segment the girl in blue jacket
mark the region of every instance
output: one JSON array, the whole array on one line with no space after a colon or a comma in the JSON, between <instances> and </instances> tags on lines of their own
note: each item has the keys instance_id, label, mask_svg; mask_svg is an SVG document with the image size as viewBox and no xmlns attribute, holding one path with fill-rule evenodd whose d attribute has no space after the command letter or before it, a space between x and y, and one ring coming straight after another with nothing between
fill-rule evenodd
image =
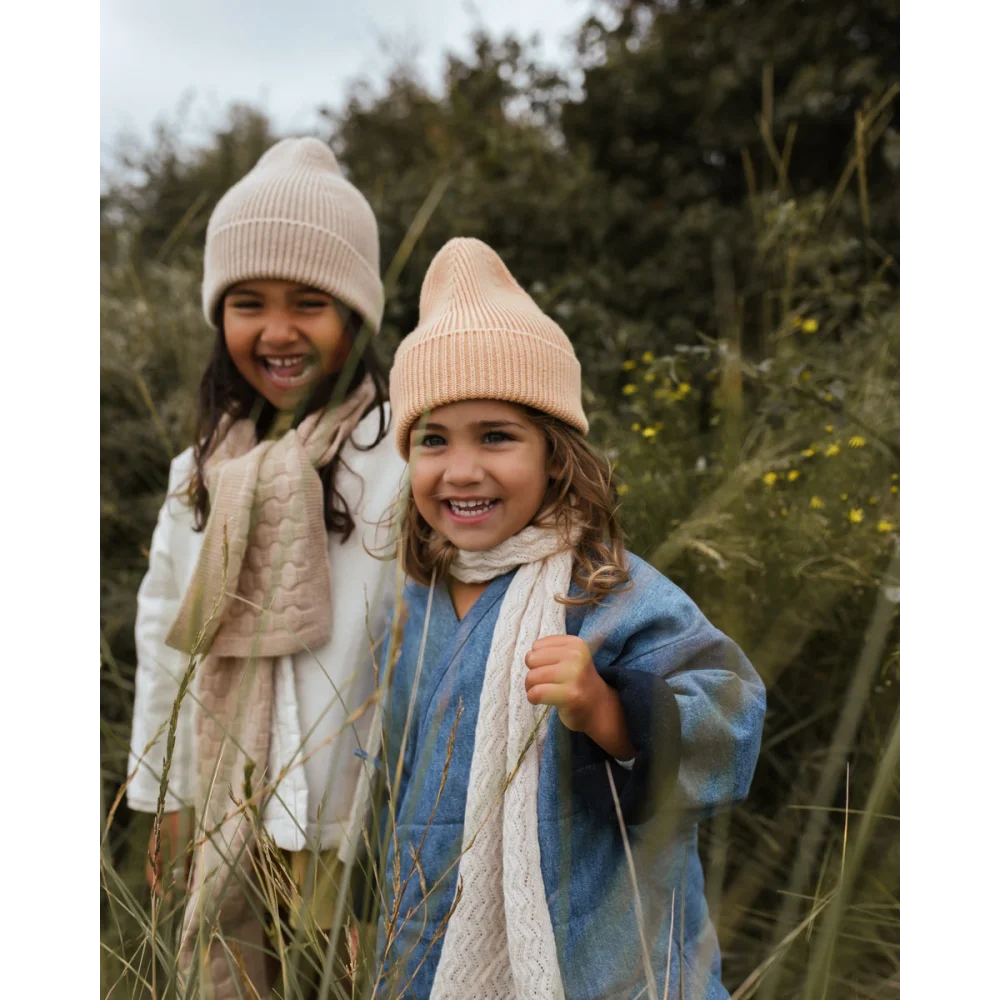
<instances>
[{"instance_id":1,"label":"girl in blue jacket","mask_svg":"<svg viewBox=\"0 0 1000 1000\"><path fill-rule=\"evenodd\" d=\"M438 252L423 283L419 327L400 345L390 378L397 447L410 464L410 490L398 550L408 578L385 707L383 768L388 784L378 948L380 996L441 1000L634 997L654 979L657 996L724 999L717 940L708 915L697 845L698 819L745 798L757 759L765 704L763 683L738 647L710 624L683 591L623 547L609 471L585 441L579 364L568 339L517 284L495 252L477 240L455 239Z\"/></svg>"}]
</instances>

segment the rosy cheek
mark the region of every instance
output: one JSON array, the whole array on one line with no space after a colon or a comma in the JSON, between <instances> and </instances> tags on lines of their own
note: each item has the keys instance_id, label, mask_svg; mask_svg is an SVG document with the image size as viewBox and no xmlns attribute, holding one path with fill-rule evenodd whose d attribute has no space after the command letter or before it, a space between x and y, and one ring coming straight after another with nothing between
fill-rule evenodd
<instances>
[{"instance_id":1,"label":"rosy cheek","mask_svg":"<svg viewBox=\"0 0 1000 1000\"><path fill-rule=\"evenodd\" d=\"M424 472L423 474L417 474L411 473L411 488L414 499L420 509L424 510L430 507L433 503L432 497L433 487L433 477Z\"/></svg>"},{"instance_id":2,"label":"rosy cheek","mask_svg":"<svg viewBox=\"0 0 1000 1000\"><path fill-rule=\"evenodd\" d=\"M252 350L254 339L253 335L246 330L246 324L241 322L237 319L226 322L225 333L225 340L227 348L232 356L248 355Z\"/></svg>"}]
</instances>

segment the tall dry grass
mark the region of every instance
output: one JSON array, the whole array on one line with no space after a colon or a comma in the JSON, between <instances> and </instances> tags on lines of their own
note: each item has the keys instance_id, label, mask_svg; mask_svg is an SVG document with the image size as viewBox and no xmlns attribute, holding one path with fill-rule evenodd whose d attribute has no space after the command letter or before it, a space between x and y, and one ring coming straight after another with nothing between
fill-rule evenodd
<instances>
[{"instance_id":1,"label":"tall dry grass","mask_svg":"<svg viewBox=\"0 0 1000 1000\"><path fill-rule=\"evenodd\" d=\"M896 263L882 252L867 229L865 169L894 93L860 117L840 185L796 201L786 185L787 157L772 136L775 184L763 191L748 169L748 223L754 230L755 315L749 317L724 243L713 250L718 330L664 353L627 337L612 339L585 374L594 438L614 457L622 481L621 512L633 550L681 584L715 623L741 643L769 687L769 708L760 760L749 801L705 824L701 839L710 907L722 946L724 976L735 998L880 998L899 993L899 622L899 320ZM152 900L143 878L147 838L160 817L130 816L122 805L134 670L128 638L149 535L165 483L168 460L188 442L192 393L208 350L198 311L198 260L102 267L102 957L105 997L198 996L197 982L180 989L175 958L183 899L177 889ZM385 829L366 828L354 873L341 879L337 906L358 943L345 974L341 940L325 941L306 928L288 932L277 954L279 996L366 996L399 973L375 953L374 926L381 914L391 936L407 915L386 909L379 886L423 878L418 858L385 874L378 867L395 832L391 820ZM280 920L288 902L288 878L280 856L260 828L262 885L247 887L248 901L265 920ZM416 215L387 272L389 294L449 182L441 177ZM392 813L394 781L371 764L373 813ZM393 678L375 658L357 668L375 671L380 693ZM178 697L196 697L194 656ZM642 872L634 878L637 920L643 897ZM754 350L744 342L752 319ZM861 213L842 211L850 198Z\"/></svg>"}]
</instances>

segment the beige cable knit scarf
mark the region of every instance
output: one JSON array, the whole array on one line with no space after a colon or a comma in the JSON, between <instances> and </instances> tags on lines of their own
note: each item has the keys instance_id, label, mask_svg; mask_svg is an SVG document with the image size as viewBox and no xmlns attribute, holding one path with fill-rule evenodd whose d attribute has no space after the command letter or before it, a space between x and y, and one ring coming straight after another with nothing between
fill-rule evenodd
<instances>
[{"instance_id":1,"label":"beige cable knit scarf","mask_svg":"<svg viewBox=\"0 0 1000 1000\"><path fill-rule=\"evenodd\" d=\"M239 962L260 994L266 996L263 927L251 911L247 880L254 832L244 804L246 787L255 795L264 788L270 743L275 658L323 645L332 634L332 604L323 490L318 471L338 453L375 397L373 382L367 379L339 405L310 415L279 439L256 443L254 423L247 419L227 424L205 467L210 496L210 513L196 569L166 642L185 653L206 654L197 674L200 708L196 714L198 770L198 823L205 840L195 853L191 888L183 925L180 964L186 978L199 951L215 1000L235 1000L245 995ZM240 961L233 960L233 944L240 943Z\"/></svg>"},{"instance_id":2,"label":"beige cable knit scarf","mask_svg":"<svg viewBox=\"0 0 1000 1000\"><path fill-rule=\"evenodd\" d=\"M485 582L518 567L503 600L491 643L480 700L464 821L463 845L469 845L458 864L463 893L447 926L430 1000L562 1000L563 991L555 940L542 879L537 810L542 727L537 727L545 708L529 704L525 691L525 657L538 637L565 633L565 606L555 599L569 593L573 555L553 530L530 526L489 551L460 552L450 572L463 583ZM504 781L516 770L504 793Z\"/></svg>"}]
</instances>

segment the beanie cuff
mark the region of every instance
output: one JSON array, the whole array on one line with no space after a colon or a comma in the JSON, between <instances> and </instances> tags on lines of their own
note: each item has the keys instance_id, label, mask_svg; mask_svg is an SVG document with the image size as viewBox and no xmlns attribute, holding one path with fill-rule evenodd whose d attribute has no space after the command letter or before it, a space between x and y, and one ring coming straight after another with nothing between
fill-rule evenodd
<instances>
[{"instance_id":1,"label":"beanie cuff","mask_svg":"<svg viewBox=\"0 0 1000 1000\"><path fill-rule=\"evenodd\" d=\"M328 293L358 312L377 332L383 315L384 297L380 277L351 244L335 233L308 223L282 219L266 218L231 223L210 234L206 244L203 290L203 312L209 324L214 324L214 314L225 291L233 285L244 281L276 279L300 282Z\"/></svg>"},{"instance_id":2,"label":"beanie cuff","mask_svg":"<svg viewBox=\"0 0 1000 1000\"><path fill-rule=\"evenodd\" d=\"M410 431L423 413L441 405L473 399L497 400L532 407L557 418L585 434L589 426L581 405L581 367L576 357L565 349L526 331L479 328L414 336L409 345L404 341L396 356L390 376L398 452L408 459Z\"/></svg>"}]
</instances>

